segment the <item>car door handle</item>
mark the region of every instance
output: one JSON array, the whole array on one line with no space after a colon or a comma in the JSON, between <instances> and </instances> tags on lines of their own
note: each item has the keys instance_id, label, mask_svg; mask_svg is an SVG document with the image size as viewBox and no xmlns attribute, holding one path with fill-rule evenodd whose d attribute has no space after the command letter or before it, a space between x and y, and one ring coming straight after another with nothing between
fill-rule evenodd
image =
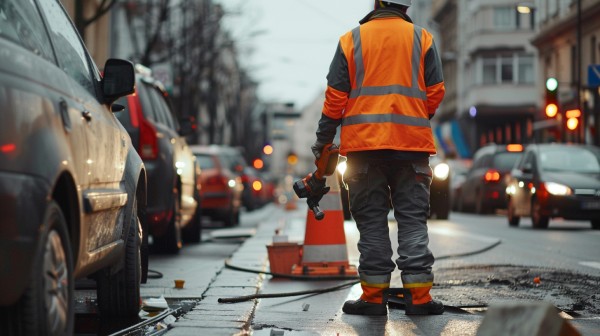
<instances>
[{"instance_id":1,"label":"car door handle","mask_svg":"<svg viewBox=\"0 0 600 336\"><path fill-rule=\"evenodd\" d=\"M87 110L83 110L81 113L84 119L89 122L90 120L91 122L92 116L91 112Z\"/></svg>"}]
</instances>

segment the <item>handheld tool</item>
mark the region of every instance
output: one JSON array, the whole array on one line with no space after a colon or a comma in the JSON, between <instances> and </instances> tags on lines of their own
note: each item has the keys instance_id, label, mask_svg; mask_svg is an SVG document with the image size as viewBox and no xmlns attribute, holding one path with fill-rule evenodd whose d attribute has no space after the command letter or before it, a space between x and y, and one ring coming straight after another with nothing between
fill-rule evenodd
<instances>
[{"instance_id":1,"label":"handheld tool","mask_svg":"<svg viewBox=\"0 0 600 336\"><path fill-rule=\"evenodd\" d=\"M327 175L331 176L335 171L337 165L339 154L339 147L334 144L327 144L324 147L319 158L314 161L317 168L313 173L310 173L302 179L295 182L293 188L296 194L300 198L307 198L307 203L309 207L313 212L317 220L320 220L324 218L324 214L319 207L319 202L323 196L331 189L325 185Z\"/></svg>"}]
</instances>

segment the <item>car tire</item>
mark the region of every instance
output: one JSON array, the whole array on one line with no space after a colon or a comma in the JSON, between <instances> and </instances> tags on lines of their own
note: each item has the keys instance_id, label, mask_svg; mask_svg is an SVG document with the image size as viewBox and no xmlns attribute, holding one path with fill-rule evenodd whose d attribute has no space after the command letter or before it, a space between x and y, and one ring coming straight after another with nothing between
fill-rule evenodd
<instances>
[{"instance_id":1,"label":"car tire","mask_svg":"<svg viewBox=\"0 0 600 336\"><path fill-rule=\"evenodd\" d=\"M40 248L35 255L29 284L18 302L12 306L0 308L0 335L73 335L74 321L74 288L72 252L65 218L57 202L51 201L46 208L44 216L44 229L42 233Z\"/></svg>"},{"instance_id":2,"label":"car tire","mask_svg":"<svg viewBox=\"0 0 600 336\"><path fill-rule=\"evenodd\" d=\"M534 197L531 202L531 216L532 224L533 228L538 229L546 229L548 226L549 222L549 218L550 217L541 215L541 208L538 200Z\"/></svg>"},{"instance_id":3,"label":"car tire","mask_svg":"<svg viewBox=\"0 0 600 336\"><path fill-rule=\"evenodd\" d=\"M99 311L102 316L131 317L138 316L141 307L140 302L140 288L142 267L141 266L141 257L140 248L142 241L139 230L141 226L137 214L137 200L135 200L130 218L130 226L127 234L123 266L123 267L115 273L110 266L105 269L100 271L97 277L97 289L98 307Z\"/></svg>"},{"instance_id":4,"label":"car tire","mask_svg":"<svg viewBox=\"0 0 600 336\"><path fill-rule=\"evenodd\" d=\"M173 195L173 215L168 225L166 233L162 236L154 237L154 250L160 253L173 254L178 254L182 246L181 219L181 210L180 206L179 193L175 192Z\"/></svg>"},{"instance_id":5,"label":"car tire","mask_svg":"<svg viewBox=\"0 0 600 336\"><path fill-rule=\"evenodd\" d=\"M600 230L600 219L593 219L595 220L591 220L591 226L593 230Z\"/></svg>"},{"instance_id":6,"label":"car tire","mask_svg":"<svg viewBox=\"0 0 600 336\"><path fill-rule=\"evenodd\" d=\"M140 222L140 229L142 233L142 242L140 248L141 270L142 271L141 276L141 283L143 284L147 283L149 267L149 256L150 252L149 245L149 232L148 225L144 220ZM138 212L138 218L145 217L145 214Z\"/></svg>"},{"instance_id":7,"label":"car tire","mask_svg":"<svg viewBox=\"0 0 600 336\"><path fill-rule=\"evenodd\" d=\"M509 226L514 227L518 227L520 222L520 217L516 215L515 214L515 208L512 199L508 199L507 210L507 218Z\"/></svg>"}]
</instances>

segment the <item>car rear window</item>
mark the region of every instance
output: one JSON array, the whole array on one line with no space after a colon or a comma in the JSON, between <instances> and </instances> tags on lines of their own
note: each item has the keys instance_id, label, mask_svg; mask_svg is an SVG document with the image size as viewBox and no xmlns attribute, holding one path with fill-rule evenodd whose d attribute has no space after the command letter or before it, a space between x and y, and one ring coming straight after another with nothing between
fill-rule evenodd
<instances>
[{"instance_id":1,"label":"car rear window","mask_svg":"<svg viewBox=\"0 0 600 336\"><path fill-rule=\"evenodd\" d=\"M195 154L197 161L201 168L202 169L208 169L215 168L215 163L211 155Z\"/></svg>"},{"instance_id":2,"label":"car rear window","mask_svg":"<svg viewBox=\"0 0 600 336\"><path fill-rule=\"evenodd\" d=\"M514 167L516 162L517 162L523 154L520 152L505 152L503 153L499 153L494 156L493 167L501 171L510 171Z\"/></svg>"}]
</instances>

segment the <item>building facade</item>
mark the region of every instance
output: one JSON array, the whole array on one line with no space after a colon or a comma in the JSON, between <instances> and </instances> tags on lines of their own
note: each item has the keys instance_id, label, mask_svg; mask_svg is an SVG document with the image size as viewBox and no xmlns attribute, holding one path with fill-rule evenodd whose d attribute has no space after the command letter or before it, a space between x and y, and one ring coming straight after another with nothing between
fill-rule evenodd
<instances>
[{"instance_id":1,"label":"building facade","mask_svg":"<svg viewBox=\"0 0 600 336\"><path fill-rule=\"evenodd\" d=\"M441 109L440 116L442 123L436 131L442 141L440 145L447 155L468 158L479 148L488 143L522 143L530 141L533 135L533 122L541 100L536 86L537 72L536 60L537 52L530 42L535 33L535 22L532 14L519 14L516 9L519 1L509 0L434 0L432 11L434 21L438 23L442 42L441 52L446 85L448 93Z\"/></svg>"},{"instance_id":2,"label":"building facade","mask_svg":"<svg viewBox=\"0 0 600 336\"><path fill-rule=\"evenodd\" d=\"M558 119L555 128L540 129L538 137L541 141L545 141L549 138L558 134L561 141L585 142L600 145L600 135L598 131L600 124L600 101L598 89L600 74L600 22L600 0L538 0L532 8L537 17L538 31L532 41L533 45L538 49L538 61L540 68L537 82L542 83L549 78L556 78L559 84L558 89L559 110ZM565 129L565 112L579 108L582 114L580 126L573 131ZM545 87L542 85L538 85L538 95L545 96ZM540 112L537 119L542 121L548 118Z\"/></svg>"}]
</instances>

